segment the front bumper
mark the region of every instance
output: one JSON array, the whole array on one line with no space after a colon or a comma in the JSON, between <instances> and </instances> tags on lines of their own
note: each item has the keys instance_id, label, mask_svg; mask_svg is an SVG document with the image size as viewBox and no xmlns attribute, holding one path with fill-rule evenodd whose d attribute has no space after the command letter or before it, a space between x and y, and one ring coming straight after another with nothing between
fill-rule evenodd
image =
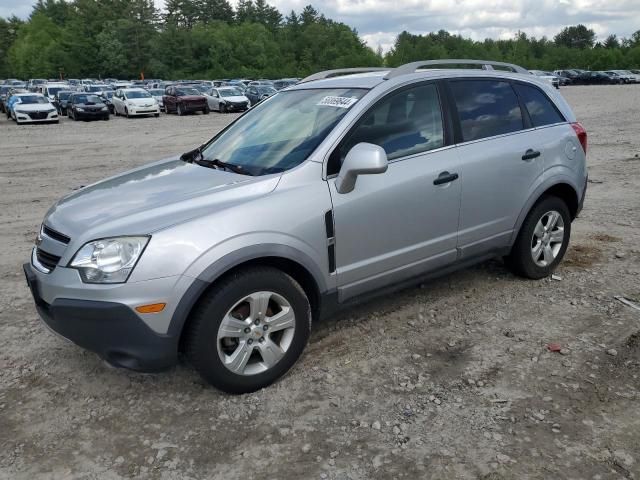
<instances>
[{"instance_id":1,"label":"front bumper","mask_svg":"<svg viewBox=\"0 0 640 480\"><path fill-rule=\"evenodd\" d=\"M78 345L97 354L112 365L138 371L149 372L161 371L170 367L177 362L179 335L160 334L153 330L126 304L109 301L56 297L50 304L45 300L42 293L43 286L42 274L36 271L29 262L22 266L38 312L46 325L56 333Z\"/></svg>"},{"instance_id":2,"label":"front bumper","mask_svg":"<svg viewBox=\"0 0 640 480\"><path fill-rule=\"evenodd\" d=\"M145 115L151 115L160 114L160 106L154 107L127 107L130 116Z\"/></svg>"},{"instance_id":3,"label":"front bumper","mask_svg":"<svg viewBox=\"0 0 640 480\"><path fill-rule=\"evenodd\" d=\"M22 123L38 123L55 122L59 121L59 118L57 110L52 112L45 115L31 114L27 112L14 112L17 122Z\"/></svg>"},{"instance_id":4,"label":"front bumper","mask_svg":"<svg viewBox=\"0 0 640 480\"><path fill-rule=\"evenodd\" d=\"M75 117L81 120L104 119L109 117L109 111L101 111L103 110L95 111L79 111L75 110L74 113Z\"/></svg>"}]
</instances>

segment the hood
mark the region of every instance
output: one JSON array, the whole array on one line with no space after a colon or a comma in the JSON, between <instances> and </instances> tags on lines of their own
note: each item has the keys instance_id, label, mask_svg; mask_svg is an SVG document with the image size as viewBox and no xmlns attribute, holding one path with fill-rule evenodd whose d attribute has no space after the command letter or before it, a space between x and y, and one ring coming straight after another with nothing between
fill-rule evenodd
<instances>
[{"instance_id":1,"label":"hood","mask_svg":"<svg viewBox=\"0 0 640 480\"><path fill-rule=\"evenodd\" d=\"M131 103L135 105L145 105L154 104L156 100L152 97L148 97L146 98L139 98L127 99L126 102Z\"/></svg>"},{"instance_id":2,"label":"hood","mask_svg":"<svg viewBox=\"0 0 640 480\"><path fill-rule=\"evenodd\" d=\"M235 103L242 102L247 102L248 100L248 98L244 96L232 96L228 97L223 97L220 99L232 102L237 102Z\"/></svg>"},{"instance_id":3,"label":"hood","mask_svg":"<svg viewBox=\"0 0 640 480\"><path fill-rule=\"evenodd\" d=\"M106 106L106 104L102 102L97 102L95 103L80 103L74 104L74 106L82 108L101 108Z\"/></svg>"},{"instance_id":4,"label":"hood","mask_svg":"<svg viewBox=\"0 0 640 480\"><path fill-rule=\"evenodd\" d=\"M267 194L277 186L280 175L252 177L187 163L176 157L145 166L80 189L64 197L49 210L44 222L50 227L73 238L81 236L95 238L117 235L147 234L224 208L242 201Z\"/></svg>"},{"instance_id":5,"label":"hood","mask_svg":"<svg viewBox=\"0 0 640 480\"><path fill-rule=\"evenodd\" d=\"M207 100L204 96L196 95L186 95L177 97L181 100L189 102L202 102Z\"/></svg>"},{"instance_id":6,"label":"hood","mask_svg":"<svg viewBox=\"0 0 640 480\"><path fill-rule=\"evenodd\" d=\"M27 112L40 111L51 110L56 108L50 103L42 104L27 104L15 103L14 108L18 110Z\"/></svg>"}]
</instances>

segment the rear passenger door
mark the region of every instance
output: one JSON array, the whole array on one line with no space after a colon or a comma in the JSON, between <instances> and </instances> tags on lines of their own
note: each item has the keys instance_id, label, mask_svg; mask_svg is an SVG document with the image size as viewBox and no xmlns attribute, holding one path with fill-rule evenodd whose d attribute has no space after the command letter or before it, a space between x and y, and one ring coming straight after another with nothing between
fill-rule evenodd
<instances>
[{"instance_id":1,"label":"rear passenger door","mask_svg":"<svg viewBox=\"0 0 640 480\"><path fill-rule=\"evenodd\" d=\"M388 171L379 175L359 175L354 191L344 194L338 193L333 179L328 182L334 210L336 269L340 301L444 266L456 260L456 241L460 201L460 182L457 177L459 162L455 149L445 135L446 120L441 107L441 92L436 83L430 82L405 87L384 97L366 111L333 152L327 167L328 176L337 174L348 151L357 144L364 142L378 145L385 149L388 159Z\"/></svg>"},{"instance_id":2,"label":"rear passenger door","mask_svg":"<svg viewBox=\"0 0 640 480\"><path fill-rule=\"evenodd\" d=\"M460 174L462 187L460 221L458 244L461 259L495 251L508 246L518 217L543 171L543 152L545 145L535 133L512 84L508 79L457 79L448 81L455 117L457 114L457 151L461 164Z\"/></svg>"}]
</instances>

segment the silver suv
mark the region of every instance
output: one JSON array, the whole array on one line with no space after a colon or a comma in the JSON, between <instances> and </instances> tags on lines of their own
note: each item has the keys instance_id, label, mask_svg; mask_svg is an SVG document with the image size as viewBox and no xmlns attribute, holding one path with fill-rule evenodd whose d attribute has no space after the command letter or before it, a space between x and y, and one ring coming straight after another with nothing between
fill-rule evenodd
<instances>
[{"instance_id":1,"label":"silver suv","mask_svg":"<svg viewBox=\"0 0 640 480\"><path fill-rule=\"evenodd\" d=\"M182 350L205 380L226 392L250 392L273 383L293 366L307 343L312 322L371 294L397 287L501 255L516 274L536 280L548 276L563 258L569 242L571 224L581 209L586 187L586 133L559 92L515 65L466 60L411 63L394 69L351 69L318 73L258 104L196 150L121 174L69 194L48 210L25 272L40 315L52 330L101 356L112 365L143 371L161 370L174 364Z\"/></svg>"}]
</instances>

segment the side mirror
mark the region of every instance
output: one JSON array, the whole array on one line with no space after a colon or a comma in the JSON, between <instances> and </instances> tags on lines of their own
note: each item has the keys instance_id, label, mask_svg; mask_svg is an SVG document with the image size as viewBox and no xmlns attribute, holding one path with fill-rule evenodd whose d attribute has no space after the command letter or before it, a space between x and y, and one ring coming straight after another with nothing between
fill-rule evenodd
<instances>
[{"instance_id":1,"label":"side mirror","mask_svg":"<svg viewBox=\"0 0 640 480\"><path fill-rule=\"evenodd\" d=\"M359 175L373 174L377 174L386 172L388 165L387 156L385 150L380 146L368 143L358 143L349 151L343 163L335 183L337 192L342 194L351 192L355 187L356 180Z\"/></svg>"}]
</instances>

